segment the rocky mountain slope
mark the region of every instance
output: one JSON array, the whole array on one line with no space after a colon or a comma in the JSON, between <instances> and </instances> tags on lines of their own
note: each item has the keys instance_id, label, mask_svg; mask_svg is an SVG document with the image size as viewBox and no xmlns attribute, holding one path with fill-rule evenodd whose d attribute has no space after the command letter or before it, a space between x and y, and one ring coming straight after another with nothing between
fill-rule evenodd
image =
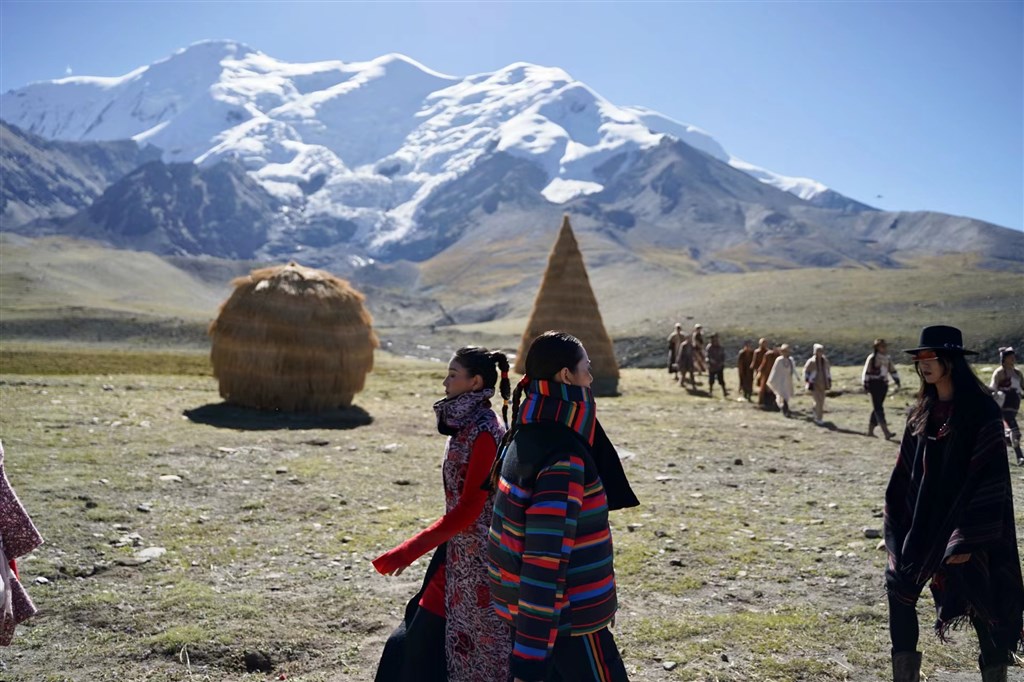
<instances>
[{"instance_id":1,"label":"rocky mountain slope","mask_svg":"<svg viewBox=\"0 0 1024 682\"><path fill-rule=\"evenodd\" d=\"M117 78L76 77L32 85L0 96L2 114L32 133L3 125L4 231L92 238L117 247L155 252L184 265L209 256L279 263L292 259L351 278L387 300L389 318L452 324L523 318L527 313L563 213L569 213L598 298L615 309L608 316L628 327L638 319L671 319L685 300L684 280L703 275L807 268L879 271L911 266L925 259L965 255L970 267L1024 273L1024 234L973 219L930 212L881 212L809 180L782 177L731 156L709 134L644 108L616 106L558 69L522 64L461 79L442 75L397 54L364 63L286 64L238 43L217 40L192 46L167 59Z\"/></svg>"},{"instance_id":2,"label":"rocky mountain slope","mask_svg":"<svg viewBox=\"0 0 1024 682\"><path fill-rule=\"evenodd\" d=\"M40 218L66 217L89 206L107 187L140 165L159 158L161 151L152 146L142 147L130 140L79 143L49 140L0 121L0 222L4 230L19 226Z\"/></svg>"},{"instance_id":3,"label":"rocky mountain slope","mask_svg":"<svg viewBox=\"0 0 1024 682\"><path fill-rule=\"evenodd\" d=\"M166 59L115 78L75 77L34 84L0 95L0 110L7 121L45 138L71 141L124 140L159 146L167 163L194 162L204 167L226 160L236 161L281 204L268 240L267 253L302 245L307 232L341 231L352 252L385 257L391 252L410 253L410 233L419 230L422 213L436 206L435 194L501 153L534 165L543 198L557 204L602 191L614 177L607 162L615 157L639 155L673 138L810 203L821 202L850 212L870 209L810 179L784 177L735 158L706 132L644 108L615 105L560 69L517 63L495 72L460 78L437 73L405 56L390 54L368 62L284 63L236 41L206 41L188 47ZM434 253L416 252L420 260Z\"/></svg>"}]
</instances>

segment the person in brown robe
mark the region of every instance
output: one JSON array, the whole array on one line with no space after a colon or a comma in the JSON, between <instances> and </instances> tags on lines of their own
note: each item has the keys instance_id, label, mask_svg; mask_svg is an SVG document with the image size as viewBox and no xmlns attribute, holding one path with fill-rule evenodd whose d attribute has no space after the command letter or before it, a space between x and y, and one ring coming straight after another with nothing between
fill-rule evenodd
<instances>
[{"instance_id":1,"label":"person in brown robe","mask_svg":"<svg viewBox=\"0 0 1024 682\"><path fill-rule=\"evenodd\" d=\"M764 355L769 349L769 345L767 339L763 337L759 339L757 348L753 352L750 368L754 376L754 384L759 388L762 382L762 378L759 373L760 366L763 359Z\"/></svg>"},{"instance_id":2,"label":"person in brown robe","mask_svg":"<svg viewBox=\"0 0 1024 682\"><path fill-rule=\"evenodd\" d=\"M726 361L726 353L724 348L721 344L718 332L710 334L710 342L705 349L705 354L707 362L709 384L708 391L710 397L713 393L713 388L716 380L722 388L723 398L729 397L724 381L724 372Z\"/></svg>"},{"instance_id":3,"label":"person in brown robe","mask_svg":"<svg viewBox=\"0 0 1024 682\"><path fill-rule=\"evenodd\" d=\"M691 390L696 390L696 384L694 372L694 350L690 338L686 337L679 347L676 362L679 373L679 381L680 385L685 387L688 375L691 388Z\"/></svg>"},{"instance_id":4,"label":"person in brown robe","mask_svg":"<svg viewBox=\"0 0 1024 682\"><path fill-rule=\"evenodd\" d=\"M767 381L776 360L782 355L781 352L770 344L767 344L767 349L762 356L761 360L757 368L756 380L759 392L758 397L758 405L763 409L770 411L779 411L775 393L767 386Z\"/></svg>"},{"instance_id":5,"label":"person in brown robe","mask_svg":"<svg viewBox=\"0 0 1024 682\"><path fill-rule=\"evenodd\" d=\"M679 370L677 360L680 345L685 341L687 337L682 330L682 325L679 323L675 323L675 330L668 338L668 372L673 375L673 380L678 380Z\"/></svg>"},{"instance_id":6,"label":"person in brown robe","mask_svg":"<svg viewBox=\"0 0 1024 682\"><path fill-rule=\"evenodd\" d=\"M701 324L695 324L694 329L691 335L691 343L693 355L693 368L696 373L703 373L707 372L707 364L705 358L705 347L703 335L703 328Z\"/></svg>"},{"instance_id":7,"label":"person in brown robe","mask_svg":"<svg viewBox=\"0 0 1024 682\"><path fill-rule=\"evenodd\" d=\"M755 351L751 346L750 341L745 340L737 356L737 367L741 394L749 402L751 398L753 390L754 371L752 364Z\"/></svg>"}]
</instances>

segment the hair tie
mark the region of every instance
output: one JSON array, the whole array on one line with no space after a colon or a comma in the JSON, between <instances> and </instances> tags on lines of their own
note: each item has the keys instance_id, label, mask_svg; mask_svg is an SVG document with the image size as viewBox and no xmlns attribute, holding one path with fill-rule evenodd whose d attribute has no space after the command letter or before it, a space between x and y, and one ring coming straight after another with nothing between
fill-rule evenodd
<instances>
[{"instance_id":1,"label":"hair tie","mask_svg":"<svg viewBox=\"0 0 1024 682\"><path fill-rule=\"evenodd\" d=\"M506 398L504 398L503 401L503 407L507 407L509 404L509 400Z\"/></svg>"},{"instance_id":2,"label":"hair tie","mask_svg":"<svg viewBox=\"0 0 1024 682\"><path fill-rule=\"evenodd\" d=\"M502 379L508 379L508 371L506 370L504 370L500 372L500 375Z\"/></svg>"}]
</instances>

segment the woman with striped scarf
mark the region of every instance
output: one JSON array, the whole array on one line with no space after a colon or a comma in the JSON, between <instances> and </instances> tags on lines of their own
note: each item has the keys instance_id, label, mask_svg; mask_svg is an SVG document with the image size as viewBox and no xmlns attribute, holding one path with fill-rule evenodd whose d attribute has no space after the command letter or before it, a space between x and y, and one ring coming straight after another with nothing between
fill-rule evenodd
<instances>
[{"instance_id":1,"label":"woman with striped scarf","mask_svg":"<svg viewBox=\"0 0 1024 682\"><path fill-rule=\"evenodd\" d=\"M589 358L579 339L562 332L546 332L532 342L525 363L526 375L513 393L513 425L503 442L491 477L496 490L489 544L491 599L496 613L514 629L510 669L516 682L539 682L553 679L577 682L624 682L628 677L610 629L617 608L611 532L608 521L608 510L639 504L627 482L615 450L596 420Z\"/></svg>"}]
</instances>

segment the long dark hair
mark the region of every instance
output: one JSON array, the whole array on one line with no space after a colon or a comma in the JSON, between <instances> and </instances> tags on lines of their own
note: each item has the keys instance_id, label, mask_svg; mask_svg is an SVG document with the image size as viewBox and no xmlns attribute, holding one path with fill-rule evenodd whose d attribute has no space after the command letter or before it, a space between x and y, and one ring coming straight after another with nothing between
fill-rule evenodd
<instances>
[{"instance_id":1,"label":"long dark hair","mask_svg":"<svg viewBox=\"0 0 1024 682\"><path fill-rule=\"evenodd\" d=\"M994 406L995 402L987 388L972 370L963 353L939 349L935 351L938 361L951 378L953 386L953 415L949 426L955 430L969 416L975 413L981 408ZM915 362L915 369L921 381L916 404L912 407L908 422L914 435L920 435L925 432L931 408L938 399L938 392L935 386L925 381L920 369L919 364Z\"/></svg>"},{"instance_id":2,"label":"long dark hair","mask_svg":"<svg viewBox=\"0 0 1024 682\"><path fill-rule=\"evenodd\" d=\"M499 379L498 369L500 372L500 378L499 393L503 399L502 412L502 420L508 428L508 406L510 394L510 382L508 377L509 363L506 355L499 351L492 351L481 347L469 346L458 349L453 356L453 360L466 369L470 376L480 376L483 380L484 388L494 389Z\"/></svg>"},{"instance_id":3,"label":"long dark hair","mask_svg":"<svg viewBox=\"0 0 1024 682\"><path fill-rule=\"evenodd\" d=\"M505 448L512 438L517 428L517 421L522 395L529 382L534 379L550 380L564 368L569 368L573 372L584 356L585 350L583 344L577 337L565 332L549 330L536 337L531 343L525 359L525 374L517 385L512 396L512 426L505 434L498 446L498 453L489 477L489 489L496 490Z\"/></svg>"}]
</instances>

